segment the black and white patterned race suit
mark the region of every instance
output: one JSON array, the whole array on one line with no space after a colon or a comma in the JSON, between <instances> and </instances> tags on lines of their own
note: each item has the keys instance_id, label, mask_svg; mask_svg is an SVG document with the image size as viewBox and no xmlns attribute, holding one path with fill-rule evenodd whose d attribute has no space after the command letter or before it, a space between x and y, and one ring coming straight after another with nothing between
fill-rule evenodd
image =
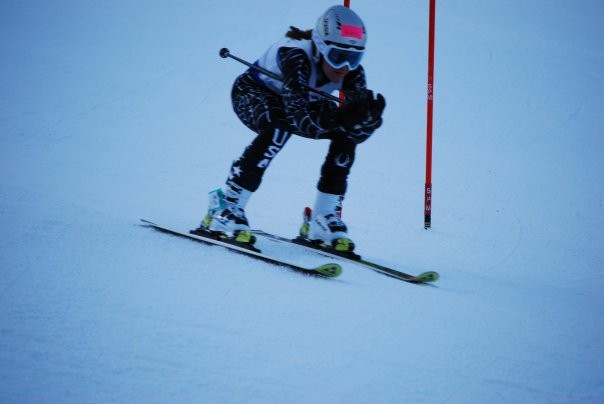
<instances>
[{"instance_id":1,"label":"black and white patterned race suit","mask_svg":"<svg viewBox=\"0 0 604 404\"><path fill-rule=\"evenodd\" d=\"M308 40L286 40L276 44L260 59L255 63L284 77L281 83L251 69L247 71L235 80L232 90L232 104L235 112L241 121L257 135L237 160L233 162L227 183L242 187L253 192L259 187L263 175L272 160L285 145L292 134L314 139L331 139L329 150L321 169L320 177L317 187L319 191L344 196L347 186L347 179L355 158L356 143L347 137L337 119L335 112L338 108L335 102L319 98L303 86L307 85L329 92L339 89L346 91L352 91L366 88L365 74L362 66L350 71L341 83L332 83L327 80L313 56L312 42Z\"/></svg>"}]
</instances>

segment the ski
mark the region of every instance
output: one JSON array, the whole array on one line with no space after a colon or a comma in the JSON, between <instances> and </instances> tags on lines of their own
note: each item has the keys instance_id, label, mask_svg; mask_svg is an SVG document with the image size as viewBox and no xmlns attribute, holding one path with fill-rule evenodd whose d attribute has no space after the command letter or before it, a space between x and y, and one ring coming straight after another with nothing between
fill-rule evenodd
<instances>
[{"instance_id":1,"label":"ski","mask_svg":"<svg viewBox=\"0 0 604 404\"><path fill-rule=\"evenodd\" d=\"M245 246L240 243L232 241L219 239L190 232L185 232L169 227L157 224L145 219L140 219L143 224L162 232L177 236L212 245L220 246L230 250L265 262L279 266L286 267L295 271L307 274L330 278L334 278L340 275L342 271L341 265L334 263L329 263L315 267L305 267L292 262L275 257L264 253L260 250L252 246Z\"/></svg>"},{"instance_id":2,"label":"ski","mask_svg":"<svg viewBox=\"0 0 604 404\"><path fill-rule=\"evenodd\" d=\"M276 235L260 230L252 230L252 233L258 236L264 237L277 242L281 242L293 244L300 246L324 256L342 260L368 268L383 274L409 283L422 284L434 282L439 279L439 274L434 271L429 271L416 275L407 274L396 269L387 267L368 260L363 259L360 255L353 253L343 253L332 250L321 248L316 244L300 237L292 239Z\"/></svg>"}]
</instances>

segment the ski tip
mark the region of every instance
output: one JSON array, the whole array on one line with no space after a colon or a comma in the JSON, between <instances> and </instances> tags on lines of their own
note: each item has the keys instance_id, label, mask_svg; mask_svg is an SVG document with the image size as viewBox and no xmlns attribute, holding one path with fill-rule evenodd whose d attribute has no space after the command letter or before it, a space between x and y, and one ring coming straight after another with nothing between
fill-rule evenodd
<instances>
[{"instance_id":1,"label":"ski tip","mask_svg":"<svg viewBox=\"0 0 604 404\"><path fill-rule=\"evenodd\" d=\"M420 274L414 277L411 281L414 283L428 283L437 281L439 278L439 274L436 272L432 271L428 271Z\"/></svg>"},{"instance_id":2,"label":"ski tip","mask_svg":"<svg viewBox=\"0 0 604 404\"><path fill-rule=\"evenodd\" d=\"M314 271L326 277L333 278L338 277L342 272L342 267L338 264L332 263L328 263L330 264L325 264L318 267L314 269Z\"/></svg>"}]
</instances>

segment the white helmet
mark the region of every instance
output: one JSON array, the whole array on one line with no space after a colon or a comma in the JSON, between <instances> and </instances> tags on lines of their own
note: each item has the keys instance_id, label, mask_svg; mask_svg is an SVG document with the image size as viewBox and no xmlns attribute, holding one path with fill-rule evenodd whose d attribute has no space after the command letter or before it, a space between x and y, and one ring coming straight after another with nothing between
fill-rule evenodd
<instances>
[{"instance_id":1,"label":"white helmet","mask_svg":"<svg viewBox=\"0 0 604 404\"><path fill-rule=\"evenodd\" d=\"M349 8L340 5L336 5L329 8L318 20L315 28L312 33L312 39L317 49L324 58L332 67L337 69L347 66L352 70L358 67L364 53L367 36L365 27L359 16Z\"/></svg>"}]
</instances>

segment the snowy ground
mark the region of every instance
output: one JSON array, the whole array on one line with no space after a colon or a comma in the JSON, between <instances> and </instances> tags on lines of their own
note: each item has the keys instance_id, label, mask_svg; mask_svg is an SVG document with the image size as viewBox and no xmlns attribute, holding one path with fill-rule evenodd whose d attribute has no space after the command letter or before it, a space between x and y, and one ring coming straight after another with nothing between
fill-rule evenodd
<instances>
[{"instance_id":1,"label":"snowy ground","mask_svg":"<svg viewBox=\"0 0 604 404\"><path fill-rule=\"evenodd\" d=\"M338 280L315 279L213 248L154 232L138 224L140 216L189 229L197 224L206 208L206 192L223 184L229 165L252 137L230 110L229 92L232 81L244 68L235 62L218 58L217 51L226 45L235 54L252 61L291 24L308 28L331 2L260 1L42 1L24 0L0 3L0 371L0 402L173 402L244 403L547 402L602 402L604 398L604 334L603 169L604 49L601 26L604 4L599 0L510 2L505 0L439 2L436 59L433 230L423 231L423 214L427 1L351 1L369 28L369 50L364 60L370 87L385 94L388 102L383 128L359 149L345 206L345 218L361 253L408 271L439 270L442 279L433 288L410 285L346 263ZM312 203L317 175L328 143L294 138L275 160L247 212L253 226L286 235L296 233L303 206ZM303 255L300 260L313 263L316 257Z\"/></svg>"}]
</instances>

